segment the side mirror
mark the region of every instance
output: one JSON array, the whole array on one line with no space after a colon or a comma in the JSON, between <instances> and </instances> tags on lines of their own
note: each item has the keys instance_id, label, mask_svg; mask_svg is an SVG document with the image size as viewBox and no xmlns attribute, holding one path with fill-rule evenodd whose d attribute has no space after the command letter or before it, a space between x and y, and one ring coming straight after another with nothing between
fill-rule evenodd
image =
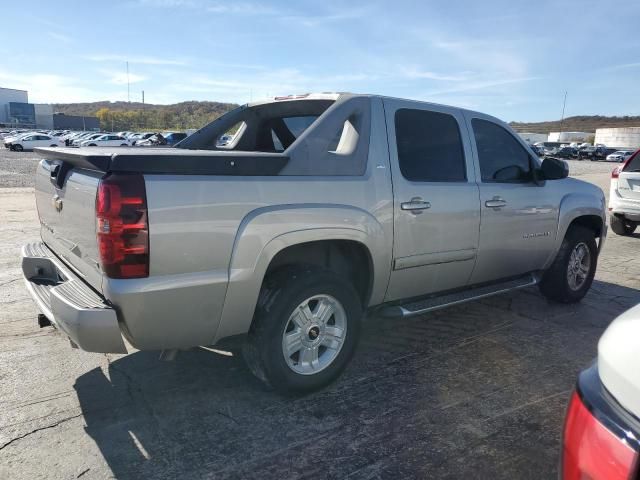
<instances>
[{"instance_id":1,"label":"side mirror","mask_svg":"<svg viewBox=\"0 0 640 480\"><path fill-rule=\"evenodd\" d=\"M557 180L567 178L569 174L569 167L567 162L554 158L548 157L543 160L540 171L542 176L541 180Z\"/></svg>"}]
</instances>

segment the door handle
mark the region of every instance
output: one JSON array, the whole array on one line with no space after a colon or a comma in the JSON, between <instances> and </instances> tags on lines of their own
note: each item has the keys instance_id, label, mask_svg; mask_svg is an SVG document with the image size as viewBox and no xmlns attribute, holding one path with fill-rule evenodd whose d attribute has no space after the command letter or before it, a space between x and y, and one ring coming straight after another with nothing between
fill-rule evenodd
<instances>
[{"instance_id":1,"label":"door handle","mask_svg":"<svg viewBox=\"0 0 640 480\"><path fill-rule=\"evenodd\" d=\"M503 207L507 205L507 202L502 198L498 196L495 196L490 200L485 201L485 206L489 208L499 208Z\"/></svg>"},{"instance_id":2,"label":"door handle","mask_svg":"<svg viewBox=\"0 0 640 480\"><path fill-rule=\"evenodd\" d=\"M431 208L431 203L424 201L419 197L413 197L410 202L405 202L401 203L401 209L405 211L420 211Z\"/></svg>"}]
</instances>

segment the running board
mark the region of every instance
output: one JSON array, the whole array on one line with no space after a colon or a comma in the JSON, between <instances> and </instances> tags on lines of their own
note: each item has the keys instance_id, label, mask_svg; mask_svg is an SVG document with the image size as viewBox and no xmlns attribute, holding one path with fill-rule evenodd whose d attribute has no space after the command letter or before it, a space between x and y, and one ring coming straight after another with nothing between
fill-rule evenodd
<instances>
[{"instance_id":1,"label":"running board","mask_svg":"<svg viewBox=\"0 0 640 480\"><path fill-rule=\"evenodd\" d=\"M402 305L396 305L384 307L380 310L380 314L384 317L409 317L451 306L500 294L536 285L539 281L539 277L534 274L529 275L505 282L472 288L471 289L429 298L412 302Z\"/></svg>"}]
</instances>

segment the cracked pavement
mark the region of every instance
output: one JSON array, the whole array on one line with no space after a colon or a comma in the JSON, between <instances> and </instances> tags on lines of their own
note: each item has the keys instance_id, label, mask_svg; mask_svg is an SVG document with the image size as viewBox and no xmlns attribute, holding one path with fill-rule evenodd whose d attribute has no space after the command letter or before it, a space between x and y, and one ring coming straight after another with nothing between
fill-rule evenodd
<instances>
[{"instance_id":1,"label":"cracked pavement","mask_svg":"<svg viewBox=\"0 0 640 480\"><path fill-rule=\"evenodd\" d=\"M181 353L174 362L160 362L156 352L137 352L126 355L102 355L73 350L63 336L51 328L38 329L35 309L20 278L19 246L38 239L38 224L27 166L22 165L18 182L0 180L3 210L0 232L0 479L76 478L91 479L186 478L465 478L556 478L562 425L566 405L578 372L594 359L599 335L616 316L640 301L640 235L625 238L609 233L593 287L587 297L578 305L551 305L533 288L403 320L367 319L358 352L342 378L321 392L300 398L285 398L263 389L238 356L224 356L201 348ZM571 174L600 185L608 195L610 164L571 162ZM9 170L0 157L0 170ZM24 154L24 162L35 162Z\"/></svg>"}]
</instances>

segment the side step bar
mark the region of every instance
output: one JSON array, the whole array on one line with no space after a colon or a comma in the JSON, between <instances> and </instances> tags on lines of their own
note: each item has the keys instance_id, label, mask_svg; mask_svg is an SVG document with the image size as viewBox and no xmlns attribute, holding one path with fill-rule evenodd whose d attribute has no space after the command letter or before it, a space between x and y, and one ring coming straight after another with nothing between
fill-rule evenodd
<instances>
[{"instance_id":1,"label":"side step bar","mask_svg":"<svg viewBox=\"0 0 640 480\"><path fill-rule=\"evenodd\" d=\"M431 297L402 305L395 305L383 307L378 313L384 317L398 318L396 317L408 317L417 315L447 307L504 293L511 291L536 285L539 281L539 277L534 274L530 274L510 281L472 288L468 290L460 291L439 296Z\"/></svg>"}]
</instances>

